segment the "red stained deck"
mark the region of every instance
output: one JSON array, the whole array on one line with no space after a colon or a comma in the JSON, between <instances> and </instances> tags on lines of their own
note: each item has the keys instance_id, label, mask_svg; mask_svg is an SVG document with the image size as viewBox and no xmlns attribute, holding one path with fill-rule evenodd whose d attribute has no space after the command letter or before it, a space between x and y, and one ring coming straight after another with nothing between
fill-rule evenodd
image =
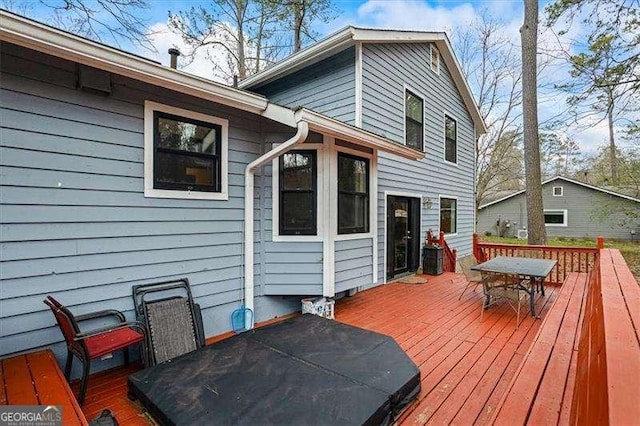
<instances>
[{"instance_id":1,"label":"red stained deck","mask_svg":"<svg viewBox=\"0 0 640 426\"><path fill-rule=\"evenodd\" d=\"M461 300L457 300L465 284L463 275L446 273L437 277L430 277L427 284L390 284L371 289L336 303L336 320L392 336L421 369L422 390L417 401L402 414L399 423L410 424L420 423L441 424L487 424L508 387L542 322L522 313L519 329L515 329L516 314L507 304L497 305L486 312L480 323L481 292L468 291ZM128 400L126 394L126 376L139 367L133 366L127 368L119 368L94 375L90 378L86 401L83 410L90 421L105 408L110 408L122 424L147 424L148 418L139 405ZM537 300L537 309L541 316L545 315L557 293L558 288L548 286L547 297Z\"/></svg>"}]
</instances>

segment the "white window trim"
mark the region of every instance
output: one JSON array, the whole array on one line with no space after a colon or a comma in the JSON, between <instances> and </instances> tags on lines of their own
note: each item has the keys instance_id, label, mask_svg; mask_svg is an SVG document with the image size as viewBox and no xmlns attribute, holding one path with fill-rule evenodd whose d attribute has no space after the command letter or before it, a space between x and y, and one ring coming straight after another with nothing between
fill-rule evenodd
<instances>
[{"instance_id":1,"label":"white window trim","mask_svg":"<svg viewBox=\"0 0 640 426\"><path fill-rule=\"evenodd\" d=\"M375 155L337 145L334 145L335 149L331 153L332 170L336 170L331 176L331 187L332 205L336 207L332 209L332 215L335 215L335 224L332 224L333 241L341 241L374 238L377 228L376 214L377 210L377 163ZM369 161L369 231L365 233L343 234L338 234L338 185L337 178L338 162L337 164L338 153L345 153L370 160Z\"/></svg>"},{"instance_id":2,"label":"white window trim","mask_svg":"<svg viewBox=\"0 0 640 426\"><path fill-rule=\"evenodd\" d=\"M188 110L158 103L150 101L145 101L144 108L144 197L156 198L193 199L202 200L228 200L228 120ZM221 192L187 191L159 189L154 188L154 110L186 118L205 122L221 126L220 184Z\"/></svg>"},{"instance_id":3,"label":"white window trim","mask_svg":"<svg viewBox=\"0 0 640 426\"><path fill-rule=\"evenodd\" d=\"M438 49L432 44L430 44L430 52L429 63L431 71L432 71L438 75L440 75L440 54ZM435 51L437 57L436 66L434 70L433 63L433 59L434 51Z\"/></svg>"},{"instance_id":4,"label":"white window trim","mask_svg":"<svg viewBox=\"0 0 640 426\"><path fill-rule=\"evenodd\" d=\"M402 117L403 127L403 144L408 147L406 137L407 136L406 129L406 92L409 91L414 95L420 98L422 101L423 106L422 111L422 126L423 144L420 152L425 152L426 138L426 116L425 111L426 107L425 102L425 96L421 92L404 83L403 88L402 96L403 100L403 113Z\"/></svg>"},{"instance_id":5,"label":"white window trim","mask_svg":"<svg viewBox=\"0 0 640 426\"><path fill-rule=\"evenodd\" d=\"M552 189L552 195L555 197L562 197L563 195L563 186L554 186ZM560 189L560 193L558 194L556 194L556 189Z\"/></svg>"},{"instance_id":6,"label":"white window trim","mask_svg":"<svg viewBox=\"0 0 640 426\"><path fill-rule=\"evenodd\" d=\"M443 118L442 122L443 126L443 159L446 164L458 167L459 161L459 139L458 135L459 121L457 117L447 111L443 111ZM456 162L451 162L446 159L446 118L447 116L454 120L456 124Z\"/></svg>"},{"instance_id":7,"label":"white window trim","mask_svg":"<svg viewBox=\"0 0 640 426\"><path fill-rule=\"evenodd\" d=\"M440 223L441 217L440 218L441 210L441 202L442 198L451 199L455 199L456 201L456 223L455 221L456 228L456 232L454 233L445 233L445 236L451 236L449 237L457 236L458 234L459 225L458 221L459 215L459 197L455 196L452 196L444 194L439 194L438 217L438 227L439 231L441 231L440 227Z\"/></svg>"},{"instance_id":8,"label":"white window trim","mask_svg":"<svg viewBox=\"0 0 640 426\"><path fill-rule=\"evenodd\" d=\"M549 224L545 223L545 226L554 227L567 227L568 225L568 210L566 209L544 209L543 211L543 215L549 213L563 213L563 223L561 224Z\"/></svg>"},{"instance_id":9,"label":"white window trim","mask_svg":"<svg viewBox=\"0 0 640 426\"><path fill-rule=\"evenodd\" d=\"M321 201L323 197L324 187L325 160L325 148L323 144L309 143L304 143L296 146L292 151L305 150L316 150L316 169L317 173L316 180L316 235L279 235L279 228L279 156L272 161L272 242L318 242L323 241L324 227L322 216ZM273 144L273 149L280 144Z\"/></svg>"},{"instance_id":10,"label":"white window trim","mask_svg":"<svg viewBox=\"0 0 640 426\"><path fill-rule=\"evenodd\" d=\"M393 196L413 198L420 198L420 206L419 210L420 214L420 227L419 234L418 238L422 238L422 219L423 211L422 213L424 199L428 196L417 193L410 192L392 191L384 191L384 225L383 234L384 238L383 251L383 261L384 265L383 274L383 283L388 284L387 277L387 241L388 237L387 230L387 219L388 197Z\"/></svg>"}]
</instances>

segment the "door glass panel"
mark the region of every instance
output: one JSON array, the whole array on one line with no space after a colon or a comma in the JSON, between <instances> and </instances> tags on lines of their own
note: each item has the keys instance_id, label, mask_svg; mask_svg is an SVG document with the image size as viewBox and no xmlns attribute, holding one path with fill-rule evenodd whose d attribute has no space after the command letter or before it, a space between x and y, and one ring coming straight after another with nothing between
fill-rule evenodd
<instances>
[{"instance_id":1,"label":"door glass panel","mask_svg":"<svg viewBox=\"0 0 640 426\"><path fill-rule=\"evenodd\" d=\"M395 271L406 269L408 268L408 202L405 200L399 200L394 202L392 216L393 214L394 228L394 267Z\"/></svg>"}]
</instances>

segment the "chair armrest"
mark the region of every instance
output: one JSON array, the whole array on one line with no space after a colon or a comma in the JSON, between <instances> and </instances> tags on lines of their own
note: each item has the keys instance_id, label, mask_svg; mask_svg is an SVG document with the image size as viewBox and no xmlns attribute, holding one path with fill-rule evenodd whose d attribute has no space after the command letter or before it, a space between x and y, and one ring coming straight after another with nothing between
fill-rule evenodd
<instances>
[{"instance_id":1,"label":"chair armrest","mask_svg":"<svg viewBox=\"0 0 640 426\"><path fill-rule=\"evenodd\" d=\"M115 310L102 310L104 311L99 311L75 316L76 321L81 321L100 318L110 316L114 316L118 318L122 322L126 322L126 318L122 312Z\"/></svg>"},{"instance_id":2,"label":"chair armrest","mask_svg":"<svg viewBox=\"0 0 640 426\"><path fill-rule=\"evenodd\" d=\"M120 329L127 328L135 328L139 330L144 337L146 335L144 326L142 323L135 321L131 322L123 322L115 326L109 326L85 332L79 333L74 337L74 341L79 341L87 338L96 336L102 334Z\"/></svg>"}]
</instances>

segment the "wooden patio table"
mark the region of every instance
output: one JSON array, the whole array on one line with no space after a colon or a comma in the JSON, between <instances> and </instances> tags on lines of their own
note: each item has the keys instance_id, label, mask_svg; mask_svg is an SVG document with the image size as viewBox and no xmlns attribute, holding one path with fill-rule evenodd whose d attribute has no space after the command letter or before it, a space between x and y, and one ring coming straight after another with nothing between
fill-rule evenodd
<instances>
[{"instance_id":1,"label":"wooden patio table","mask_svg":"<svg viewBox=\"0 0 640 426\"><path fill-rule=\"evenodd\" d=\"M516 257L509 257L499 256L480 264L473 266L472 270L506 274L522 277L528 280L529 284L528 288L519 281L518 286L529 294L530 310L531 315L536 318L534 299L536 290L538 284L543 297L544 295L544 281L556 264L557 260Z\"/></svg>"}]
</instances>

